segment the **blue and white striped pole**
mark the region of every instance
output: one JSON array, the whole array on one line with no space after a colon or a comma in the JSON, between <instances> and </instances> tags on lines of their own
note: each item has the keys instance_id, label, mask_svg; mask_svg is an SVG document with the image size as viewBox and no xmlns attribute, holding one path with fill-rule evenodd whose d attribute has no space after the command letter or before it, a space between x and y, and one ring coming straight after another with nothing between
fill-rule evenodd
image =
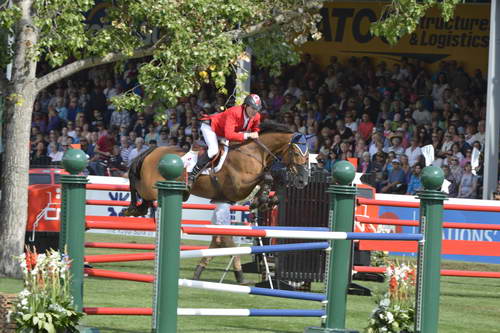
<instances>
[{"instance_id":1,"label":"blue and white striped pole","mask_svg":"<svg viewBox=\"0 0 500 333\"><path fill-rule=\"evenodd\" d=\"M208 290L235 293L255 295L276 297L294 299L317 301L321 302L326 299L326 295L315 293L293 291L262 288L229 284L225 284L210 282L191 280L183 279L179 279L179 286L186 287Z\"/></svg>"},{"instance_id":2,"label":"blue and white striped pole","mask_svg":"<svg viewBox=\"0 0 500 333\"><path fill-rule=\"evenodd\" d=\"M281 309L219 309L201 308L197 309L191 308L178 308L177 314L181 316L221 316L228 317L226 316L249 317L320 317L326 314L324 310Z\"/></svg>"}]
</instances>

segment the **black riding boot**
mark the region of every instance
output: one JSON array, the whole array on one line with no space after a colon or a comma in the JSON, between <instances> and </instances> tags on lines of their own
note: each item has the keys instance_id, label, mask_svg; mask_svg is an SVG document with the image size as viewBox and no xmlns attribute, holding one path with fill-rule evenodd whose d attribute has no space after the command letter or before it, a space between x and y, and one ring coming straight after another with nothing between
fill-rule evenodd
<instances>
[{"instance_id":1,"label":"black riding boot","mask_svg":"<svg viewBox=\"0 0 500 333\"><path fill-rule=\"evenodd\" d=\"M208 152L206 150L203 154L198 157L197 163L194 167L191 173L189 174L188 179L188 191L190 191L197 178L198 174L203 170L210 160L208 156Z\"/></svg>"},{"instance_id":2,"label":"black riding boot","mask_svg":"<svg viewBox=\"0 0 500 333\"><path fill-rule=\"evenodd\" d=\"M197 265L194 272L193 280L200 280L201 275L205 268L204 266L198 265Z\"/></svg>"}]
</instances>

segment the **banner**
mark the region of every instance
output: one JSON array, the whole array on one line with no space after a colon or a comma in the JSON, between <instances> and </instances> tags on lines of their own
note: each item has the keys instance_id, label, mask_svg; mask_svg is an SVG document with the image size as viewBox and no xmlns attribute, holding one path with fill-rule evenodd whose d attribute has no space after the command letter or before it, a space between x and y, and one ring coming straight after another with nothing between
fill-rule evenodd
<instances>
[{"instance_id":1,"label":"banner","mask_svg":"<svg viewBox=\"0 0 500 333\"><path fill-rule=\"evenodd\" d=\"M370 23L378 20L383 8L388 3L378 2L347 2L335 1L325 3L320 12L323 18L320 28L323 34L322 40L308 42L300 49L306 53L310 53L316 61L323 65L327 65L331 56L337 56L342 62L353 56L360 57L365 56L388 62L399 62L402 57L421 60L435 70L441 61L456 60L467 72L471 73L479 67L486 76L487 70L490 20L490 4L466 4L458 5L451 20L445 23L438 8L432 8L420 22L415 32L402 38L396 45L392 46L382 39L374 36L369 31Z\"/></svg>"}]
</instances>

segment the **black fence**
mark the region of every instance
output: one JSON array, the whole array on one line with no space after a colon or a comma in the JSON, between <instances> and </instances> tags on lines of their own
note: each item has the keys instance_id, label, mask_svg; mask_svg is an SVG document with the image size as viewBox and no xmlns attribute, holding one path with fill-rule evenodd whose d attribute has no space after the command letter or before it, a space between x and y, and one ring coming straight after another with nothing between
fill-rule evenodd
<instances>
[{"instance_id":1,"label":"black fence","mask_svg":"<svg viewBox=\"0 0 500 333\"><path fill-rule=\"evenodd\" d=\"M259 215L259 224L268 226L273 224L279 226L324 227L329 227L329 217L330 195L326 192L331 183L331 177L323 172L316 172L311 175L308 185L303 189L298 189L290 187L283 187L276 190L280 200L277 219L273 220L270 212ZM278 280L296 283L307 287L312 282L323 282L325 277L326 251L310 251L282 252L272 255L274 262L274 278ZM355 245L353 260L355 265L370 265L370 251L358 251ZM273 244L284 244L308 242L313 240L297 239L274 239ZM372 198L373 194L370 190L358 189L357 196Z\"/></svg>"}]
</instances>

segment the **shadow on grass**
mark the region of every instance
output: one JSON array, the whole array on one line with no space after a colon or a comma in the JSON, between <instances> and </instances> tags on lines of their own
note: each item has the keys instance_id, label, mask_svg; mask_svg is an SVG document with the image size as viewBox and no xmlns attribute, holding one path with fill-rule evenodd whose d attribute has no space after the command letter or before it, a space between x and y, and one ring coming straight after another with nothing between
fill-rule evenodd
<instances>
[{"instance_id":1,"label":"shadow on grass","mask_svg":"<svg viewBox=\"0 0 500 333\"><path fill-rule=\"evenodd\" d=\"M476 285L481 286L481 288L486 287L499 288L500 290L500 285L493 280L498 280L496 279L483 279L479 281L478 280L474 281L468 280L464 280L464 282L454 281L446 281L447 284L454 285L467 285L465 286Z\"/></svg>"},{"instance_id":2,"label":"shadow on grass","mask_svg":"<svg viewBox=\"0 0 500 333\"><path fill-rule=\"evenodd\" d=\"M449 292L441 292L441 296L456 297L463 297L470 298L470 297L486 299L493 299L497 300L499 296L498 294L484 295L484 294L468 292L469 293Z\"/></svg>"},{"instance_id":3,"label":"shadow on grass","mask_svg":"<svg viewBox=\"0 0 500 333\"><path fill-rule=\"evenodd\" d=\"M149 330L140 331L134 330L130 330L119 328L121 329L112 328L108 327L104 327L100 326L102 327L97 327L100 333L139 333L143 332L144 333L149 332Z\"/></svg>"},{"instance_id":4,"label":"shadow on grass","mask_svg":"<svg viewBox=\"0 0 500 333\"><path fill-rule=\"evenodd\" d=\"M238 332L242 332L246 330L249 332L257 332L284 333L295 333L298 331L294 330L281 330L277 331L276 329L267 329L260 327L256 330L255 326L245 325L239 325L237 326L224 324L224 328L204 329L203 330L202 332L221 332L221 329L224 331L229 332L228 329L234 329L238 331ZM197 333L201 332L199 328L194 328L192 329L184 329L180 332L186 333L193 332L197 332Z\"/></svg>"}]
</instances>

